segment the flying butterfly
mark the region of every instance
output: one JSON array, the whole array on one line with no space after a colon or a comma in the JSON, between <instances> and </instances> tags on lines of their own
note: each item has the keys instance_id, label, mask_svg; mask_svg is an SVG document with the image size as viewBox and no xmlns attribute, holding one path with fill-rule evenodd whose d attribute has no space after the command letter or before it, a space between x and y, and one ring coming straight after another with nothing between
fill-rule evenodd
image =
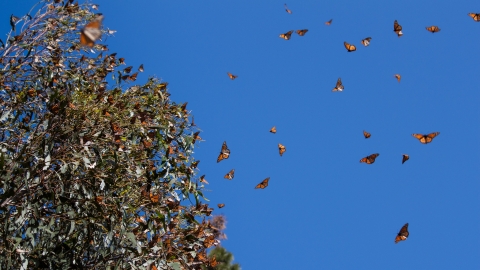
<instances>
[{"instance_id":1,"label":"flying butterfly","mask_svg":"<svg viewBox=\"0 0 480 270\"><path fill-rule=\"evenodd\" d=\"M231 80L233 80L237 78L239 76L235 75L231 74L232 73L227 72L227 74Z\"/></svg>"},{"instance_id":2,"label":"flying butterfly","mask_svg":"<svg viewBox=\"0 0 480 270\"><path fill-rule=\"evenodd\" d=\"M440 31L440 28L437 26L429 26L431 27L426 27L426 30L432 33L435 33Z\"/></svg>"},{"instance_id":3,"label":"flying butterfly","mask_svg":"<svg viewBox=\"0 0 480 270\"><path fill-rule=\"evenodd\" d=\"M350 44L346 42L344 42L344 45L348 52L351 52L356 51L356 47L355 46Z\"/></svg>"},{"instance_id":4,"label":"flying butterfly","mask_svg":"<svg viewBox=\"0 0 480 270\"><path fill-rule=\"evenodd\" d=\"M360 162L362 162L368 164L372 164L376 161L374 160L380 155L377 153L373 154L372 154L361 159Z\"/></svg>"},{"instance_id":5,"label":"flying butterfly","mask_svg":"<svg viewBox=\"0 0 480 270\"><path fill-rule=\"evenodd\" d=\"M255 189L263 189L267 187L268 185L268 184L270 177L268 177L265 179L260 183L255 186Z\"/></svg>"},{"instance_id":6,"label":"flying butterfly","mask_svg":"<svg viewBox=\"0 0 480 270\"><path fill-rule=\"evenodd\" d=\"M330 26L333 20L334 19L330 19L330 20L324 23L328 26Z\"/></svg>"},{"instance_id":7,"label":"flying butterfly","mask_svg":"<svg viewBox=\"0 0 480 270\"><path fill-rule=\"evenodd\" d=\"M207 180L205 179L205 175L202 175L199 180L200 180L201 183L209 184Z\"/></svg>"},{"instance_id":8,"label":"flying butterfly","mask_svg":"<svg viewBox=\"0 0 480 270\"><path fill-rule=\"evenodd\" d=\"M368 38L363 39L361 42L366 48L367 45L368 47L372 38L370 37L366 37Z\"/></svg>"},{"instance_id":9,"label":"flying butterfly","mask_svg":"<svg viewBox=\"0 0 480 270\"><path fill-rule=\"evenodd\" d=\"M308 31L308 29L303 29L301 30L296 30L296 33L300 36L304 36Z\"/></svg>"},{"instance_id":10,"label":"flying butterfly","mask_svg":"<svg viewBox=\"0 0 480 270\"><path fill-rule=\"evenodd\" d=\"M480 13L470 13L468 14L474 21L479 22L480 22Z\"/></svg>"},{"instance_id":11,"label":"flying butterfly","mask_svg":"<svg viewBox=\"0 0 480 270\"><path fill-rule=\"evenodd\" d=\"M276 132L276 127L275 126L271 128L270 131L270 132L275 134Z\"/></svg>"},{"instance_id":12,"label":"flying butterfly","mask_svg":"<svg viewBox=\"0 0 480 270\"><path fill-rule=\"evenodd\" d=\"M226 205L222 203L221 204L217 204L218 208L222 208Z\"/></svg>"},{"instance_id":13,"label":"flying butterfly","mask_svg":"<svg viewBox=\"0 0 480 270\"><path fill-rule=\"evenodd\" d=\"M402 26L399 24L398 23L396 19L394 22L394 32L399 36L397 37L401 37L403 35L402 30Z\"/></svg>"},{"instance_id":14,"label":"flying butterfly","mask_svg":"<svg viewBox=\"0 0 480 270\"><path fill-rule=\"evenodd\" d=\"M408 237L409 236L408 227L409 224L407 222L401 229L395 238L395 243L406 240Z\"/></svg>"},{"instance_id":15,"label":"flying butterfly","mask_svg":"<svg viewBox=\"0 0 480 270\"><path fill-rule=\"evenodd\" d=\"M341 78L338 78L335 88L332 90L333 92L337 91L341 91L340 92L344 90L344 87L342 83Z\"/></svg>"},{"instance_id":16,"label":"flying butterfly","mask_svg":"<svg viewBox=\"0 0 480 270\"><path fill-rule=\"evenodd\" d=\"M397 80L400 84L401 76L400 74L395 74L394 76Z\"/></svg>"},{"instance_id":17,"label":"flying butterfly","mask_svg":"<svg viewBox=\"0 0 480 270\"><path fill-rule=\"evenodd\" d=\"M141 64L138 69L139 72L144 72L144 68L143 64Z\"/></svg>"},{"instance_id":18,"label":"flying butterfly","mask_svg":"<svg viewBox=\"0 0 480 270\"><path fill-rule=\"evenodd\" d=\"M95 43L101 36L101 30L100 30L102 22L104 16L99 14L96 18L89 23L81 30L80 41L81 44L89 47L93 47Z\"/></svg>"},{"instance_id":19,"label":"flying butterfly","mask_svg":"<svg viewBox=\"0 0 480 270\"><path fill-rule=\"evenodd\" d=\"M288 9L287 4L284 4L285 9L287 13L292 14L292 11Z\"/></svg>"},{"instance_id":20,"label":"flying butterfly","mask_svg":"<svg viewBox=\"0 0 480 270\"><path fill-rule=\"evenodd\" d=\"M409 155L407 154L402 154L402 164L404 164L408 159L409 161Z\"/></svg>"},{"instance_id":21,"label":"flying butterfly","mask_svg":"<svg viewBox=\"0 0 480 270\"><path fill-rule=\"evenodd\" d=\"M436 136L440 134L440 132L432 132L434 133L426 134L412 134L412 136L418 139L421 143L426 144L430 143Z\"/></svg>"},{"instance_id":22,"label":"flying butterfly","mask_svg":"<svg viewBox=\"0 0 480 270\"><path fill-rule=\"evenodd\" d=\"M290 31L289 31L283 34L280 34L279 37L285 39L285 40L289 40L290 39L293 32L293 30L292 30Z\"/></svg>"},{"instance_id":23,"label":"flying butterfly","mask_svg":"<svg viewBox=\"0 0 480 270\"><path fill-rule=\"evenodd\" d=\"M225 179L232 180L234 177L234 172L235 170L233 169L227 173L224 177Z\"/></svg>"},{"instance_id":24,"label":"flying butterfly","mask_svg":"<svg viewBox=\"0 0 480 270\"><path fill-rule=\"evenodd\" d=\"M221 151L217 159L217 163L225 159L228 159L230 154L230 151L227 146L226 142L225 140L222 146Z\"/></svg>"},{"instance_id":25,"label":"flying butterfly","mask_svg":"<svg viewBox=\"0 0 480 270\"><path fill-rule=\"evenodd\" d=\"M278 146L280 156L284 156L283 155L286 151L286 147L283 145L279 143Z\"/></svg>"},{"instance_id":26,"label":"flying butterfly","mask_svg":"<svg viewBox=\"0 0 480 270\"><path fill-rule=\"evenodd\" d=\"M363 132L365 139L367 139L371 137L371 134L368 132L364 130Z\"/></svg>"}]
</instances>

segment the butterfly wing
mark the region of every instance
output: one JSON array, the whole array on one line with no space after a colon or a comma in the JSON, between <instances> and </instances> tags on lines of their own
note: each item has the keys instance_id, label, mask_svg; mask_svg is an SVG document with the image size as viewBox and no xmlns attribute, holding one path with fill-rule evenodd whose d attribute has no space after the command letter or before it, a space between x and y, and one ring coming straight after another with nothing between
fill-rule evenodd
<instances>
[{"instance_id":1,"label":"butterfly wing","mask_svg":"<svg viewBox=\"0 0 480 270\"><path fill-rule=\"evenodd\" d=\"M403 241L407 239L409 235L408 228L408 223L406 223L401 229L397 235L395 239L395 243L397 243L401 241Z\"/></svg>"},{"instance_id":2,"label":"butterfly wing","mask_svg":"<svg viewBox=\"0 0 480 270\"><path fill-rule=\"evenodd\" d=\"M288 8L286 4L284 4L285 9L287 13L292 14L292 11L288 9Z\"/></svg>"},{"instance_id":3,"label":"butterfly wing","mask_svg":"<svg viewBox=\"0 0 480 270\"><path fill-rule=\"evenodd\" d=\"M225 179L232 180L234 177L234 169L233 169L227 173L224 177Z\"/></svg>"},{"instance_id":4,"label":"butterfly wing","mask_svg":"<svg viewBox=\"0 0 480 270\"><path fill-rule=\"evenodd\" d=\"M398 82L400 83L401 77L401 75L400 74L396 74L394 75Z\"/></svg>"},{"instance_id":5,"label":"butterfly wing","mask_svg":"<svg viewBox=\"0 0 480 270\"><path fill-rule=\"evenodd\" d=\"M275 126L271 128L270 131L270 132L275 134L276 132L276 127Z\"/></svg>"},{"instance_id":6,"label":"butterfly wing","mask_svg":"<svg viewBox=\"0 0 480 270\"><path fill-rule=\"evenodd\" d=\"M426 140L425 136L422 134L412 134L412 136L418 139L421 143L425 144L427 143Z\"/></svg>"},{"instance_id":7,"label":"butterfly wing","mask_svg":"<svg viewBox=\"0 0 480 270\"><path fill-rule=\"evenodd\" d=\"M227 146L226 141L224 141L224 143L222 145L221 151L217 159L217 163L224 159L228 159L230 154L230 151Z\"/></svg>"},{"instance_id":8,"label":"butterfly wing","mask_svg":"<svg viewBox=\"0 0 480 270\"><path fill-rule=\"evenodd\" d=\"M394 32L397 33L398 37L402 36L403 35L402 30L402 26L399 24L398 23L396 19L394 22Z\"/></svg>"},{"instance_id":9,"label":"butterfly wing","mask_svg":"<svg viewBox=\"0 0 480 270\"><path fill-rule=\"evenodd\" d=\"M227 73L227 74L231 80L233 80L237 78L238 76L232 74L228 72Z\"/></svg>"},{"instance_id":10,"label":"butterfly wing","mask_svg":"<svg viewBox=\"0 0 480 270\"><path fill-rule=\"evenodd\" d=\"M80 37L80 42L81 44L89 47L93 47L95 42L101 37L101 31L100 29L103 18L104 18L103 15L98 15L94 20L89 23L82 29Z\"/></svg>"},{"instance_id":11,"label":"butterfly wing","mask_svg":"<svg viewBox=\"0 0 480 270\"><path fill-rule=\"evenodd\" d=\"M265 179L260 183L255 186L255 189L263 189L267 187L268 185L268 184L270 177L269 177Z\"/></svg>"},{"instance_id":12,"label":"butterfly wing","mask_svg":"<svg viewBox=\"0 0 480 270\"><path fill-rule=\"evenodd\" d=\"M409 155L405 154L403 154L402 157L402 164L403 164L409 159Z\"/></svg>"},{"instance_id":13,"label":"butterfly wing","mask_svg":"<svg viewBox=\"0 0 480 270\"><path fill-rule=\"evenodd\" d=\"M328 21L324 23L328 26L331 25L331 24L333 20L333 19L328 20L330 21Z\"/></svg>"},{"instance_id":14,"label":"butterfly wing","mask_svg":"<svg viewBox=\"0 0 480 270\"><path fill-rule=\"evenodd\" d=\"M279 151L280 156L284 156L283 155L286 151L286 147L283 145L279 143L278 145Z\"/></svg>"},{"instance_id":15,"label":"butterfly wing","mask_svg":"<svg viewBox=\"0 0 480 270\"><path fill-rule=\"evenodd\" d=\"M301 30L296 30L296 33L300 36L304 36L308 31L308 29L303 29Z\"/></svg>"},{"instance_id":16,"label":"butterfly wing","mask_svg":"<svg viewBox=\"0 0 480 270\"><path fill-rule=\"evenodd\" d=\"M356 50L356 47L355 46L350 44L346 42L344 42L344 45L348 52L351 52Z\"/></svg>"},{"instance_id":17,"label":"butterfly wing","mask_svg":"<svg viewBox=\"0 0 480 270\"><path fill-rule=\"evenodd\" d=\"M218 208L222 208L226 205L222 203L221 204L217 204Z\"/></svg>"},{"instance_id":18,"label":"butterfly wing","mask_svg":"<svg viewBox=\"0 0 480 270\"><path fill-rule=\"evenodd\" d=\"M371 134L369 132L365 131L363 131L364 137L367 139L371 137Z\"/></svg>"},{"instance_id":19,"label":"butterfly wing","mask_svg":"<svg viewBox=\"0 0 480 270\"><path fill-rule=\"evenodd\" d=\"M338 78L335 88L331 91L343 91L344 87L342 83L341 78Z\"/></svg>"}]
</instances>

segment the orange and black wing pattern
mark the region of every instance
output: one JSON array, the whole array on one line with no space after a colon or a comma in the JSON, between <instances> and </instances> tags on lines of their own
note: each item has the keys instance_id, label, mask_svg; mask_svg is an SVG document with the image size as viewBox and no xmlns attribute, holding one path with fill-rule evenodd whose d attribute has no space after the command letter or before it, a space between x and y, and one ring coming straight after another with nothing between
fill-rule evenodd
<instances>
[{"instance_id":1,"label":"orange and black wing pattern","mask_svg":"<svg viewBox=\"0 0 480 270\"><path fill-rule=\"evenodd\" d=\"M401 79L401 75L399 74L395 74L394 76L397 80L400 84Z\"/></svg>"},{"instance_id":2,"label":"orange and black wing pattern","mask_svg":"<svg viewBox=\"0 0 480 270\"><path fill-rule=\"evenodd\" d=\"M270 177L269 177L265 179L260 183L255 186L255 189L263 189L267 187L268 185L268 184Z\"/></svg>"},{"instance_id":3,"label":"orange and black wing pattern","mask_svg":"<svg viewBox=\"0 0 480 270\"><path fill-rule=\"evenodd\" d=\"M328 26L330 26L333 20L334 19L330 19L330 20L324 23Z\"/></svg>"},{"instance_id":4,"label":"orange and black wing pattern","mask_svg":"<svg viewBox=\"0 0 480 270\"><path fill-rule=\"evenodd\" d=\"M227 146L226 142L225 140L222 146L221 151L217 159L217 163L225 159L228 159L230 154L230 151Z\"/></svg>"},{"instance_id":5,"label":"orange and black wing pattern","mask_svg":"<svg viewBox=\"0 0 480 270\"><path fill-rule=\"evenodd\" d=\"M371 137L371 134L368 132L364 130L363 132L365 139L367 139Z\"/></svg>"},{"instance_id":6,"label":"orange and black wing pattern","mask_svg":"<svg viewBox=\"0 0 480 270\"><path fill-rule=\"evenodd\" d=\"M227 173L224 177L225 179L232 180L234 177L234 172L235 170L233 169Z\"/></svg>"},{"instance_id":7,"label":"orange and black wing pattern","mask_svg":"<svg viewBox=\"0 0 480 270\"><path fill-rule=\"evenodd\" d=\"M407 154L403 154L402 157L402 164L404 164L408 159L409 161L409 155Z\"/></svg>"},{"instance_id":8,"label":"orange and black wing pattern","mask_svg":"<svg viewBox=\"0 0 480 270\"><path fill-rule=\"evenodd\" d=\"M401 229L397 235L395 239L395 243L397 243L401 241L403 241L407 239L409 235L408 228L409 223L406 223Z\"/></svg>"},{"instance_id":9,"label":"orange and black wing pattern","mask_svg":"<svg viewBox=\"0 0 480 270\"><path fill-rule=\"evenodd\" d=\"M402 26L399 24L398 23L396 19L394 22L394 32L399 36L397 37L401 37L403 34L402 30Z\"/></svg>"},{"instance_id":10,"label":"orange and black wing pattern","mask_svg":"<svg viewBox=\"0 0 480 270\"><path fill-rule=\"evenodd\" d=\"M296 30L296 33L300 36L304 36L308 31L308 29L303 29L301 30Z\"/></svg>"},{"instance_id":11,"label":"orange and black wing pattern","mask_svg":"<svg viewBox=\"0 0 480 270\"><path fill-rule=\"evenodd\" d=\"M350 44L346 42L344 42L344 45L348 52L351 52L356 51L356 47L355 46Z\"/></svg>"},{"instance_id":12,"label":"orange and black wing pattern","mask_svg":"<svg viewBox=\"0 0 480 270\"><path fill-rule=\"evenodd\" d=\"M343 86L341 78L338 78L335 88L332 90L333 92L338 91L340 92L344 90L344 86Z\"/></svg>"},{"instance_id":13,"label":"orange and black wing pattern","mask_svg":"<svg viewBox=\"0 0 480 270\"><path fill-rule=\"evenodd\" d=\"M278 146L280 156L284 156L283 155L286 151L286 147L283 145L279 143Z\"/></svg>"},{"instance_id":14,"label":"orange and black wing pattern","mask_svg":"<svg viewBox=\"0 0 480 270\"><path fill-rule=\"evenodd\" d=\"M431 27L426 27L426 30L432 33L435 33L440 31L440 28L437 26L429 26Z\"/></svg>"},{"instance_id":15,"label":"orange and black wing pattern","mask_svg":"<svg viewBox=\"0 0 480 270\"><path fill-rule=\"evenodd\" d=\"M226 205L222 203L221 203L216 205L219 207L217 208L222 208Z\"/></svg>"},{"instance_id":16,"label":"orange and black wing pattern","mask_svg":"<svg viewBox=\"0 0 480 270\"><path fill-rule=\"evenodd\" d=\"M90 47L90 48L94 46L95 42L101 37L101 28L103 17L104 19L103 15L97 15L97 17L92 21L86 25L85 26L81 31L80 38L80 43L83 45Z\"/></svg>"},{"instance_id":17,"label":"orange and black wing pattern","mask_svg":"<svg viewBox=\"0 0 480 270\"><path fill-rule=\"evenodd\" d=\"M379 155L380 154L376 153L365 157L360 160L361 163L372 164L376 161L375 160Z\"/></svg>"},{"instance_id":18,"label":"orange and black wing pattern","mask_svg":"<svg viewBox=\"0 0 480 270\"><path fill-rule=\"evenodd\" d=\"M474 21L479 22L480 22L480 13L470 13L468 14Z\"/></svg>"},{"instance_id":19,"label":"orange and black wing pattern","mask_svg":"<svg viewBox=\"0 0 480 270\"><path fill-rule=\"evenodd\" d=\"M273 126L270 130L270 132L275 134L277 131L275 126Z\"/></svg>"},{"instance_id":20,"label":"orange and black wing pattern","mask_svg":"<svg viewBox=\"0 0 480 270\"><path fill-rule=\"evenodd\" d=\"M286 33L280 34L279 37L285 39L285 40L289 40L290 39L293 32L293 30L290 31Z\"/></svg>"},{"instance_id":21,"label":"orange and black wing pattern","mask_svg":"<svg viewBox=\"0 0 480 270\"><path fill-rule=\"evenodd\" d=\"M285 9L287 13L292 14L292 11L289 9L288 8L286 4L284 4Z\"/></svg>"},{"instance_id":22,"label":"orange and black wing pattern","mask_svg":"<svg viewBox=\"0 0 480 270\"><path fill-rule=\"evenodd\" d=\"M370 37L368 37L364 39L360 42L365 46L365 47L369 45L372 38Z\"/></svg>"},{"instance_id":23,"label":"orange and black wing pattern","mask_svg":"<svg viewBox=\"0 0 480 270\"><path fill-rule=\"evenodd\" d=\"M237 78L239 76L235 75L231 74L232 73L227 72L227 74L231 80L233 80Z\"/></svg>"},{"instance_id":24,"label":"orange and black wing pattern","mask_svg":"<svg viewBox=\"0 0 480 270\"><path fill-rule=\"evenodd\" d=\"M432 132L434 133L426 134L412 134L412 136L416 138L423 144L427 144L431 142L434 138L440 134L440 132Z\"/></svg>"}]
</instances>

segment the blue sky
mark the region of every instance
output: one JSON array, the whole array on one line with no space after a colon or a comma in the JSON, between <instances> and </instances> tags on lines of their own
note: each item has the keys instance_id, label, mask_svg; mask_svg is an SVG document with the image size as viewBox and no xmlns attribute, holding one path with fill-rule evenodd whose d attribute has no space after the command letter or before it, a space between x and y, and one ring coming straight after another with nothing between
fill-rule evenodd
<instances>
[{"instance_id":1,"label":"blue sky","mask_svg":"<svg viewBox=\"0 0 480 270\"><path fill-rule=\"evenodd\" d=\"M356 1L292 1L287 3L293 14L286 13L282 1L153 1L99 0L100 10L105 16L104 26L119 31L106 40L111 52L126 58L127 65L137 67L143 63L146 71L138 76L138 83L144 82L149 75L155 75L168 82L172 100L178 103L187 102L204 139L196 148L195 157L201 161L199 168L209 182L207 196L213 205L225 203L225 208L213 211L226 215L228 240L222 242L244 269L480 269L479 141L479 63L480 25L466 15L471 12L480 13L479 1ZM3 19L2 32L7 34L10 14L23 15L36 1L26 1L4 4L0 14ZM431 144L423 145L410 134L440 132ZM410 223L408 240L394 245L395 235L406 222ZM230 158L217 164L216 159L224 140L232 152ZM295 34L287 41L279 38L278 34L305 28L310 29L303 38ZM359 159L373 153L381 153L373 165L360 164ZM404 35L399 39L393 31L394 19L403 26ZM269 186L262 191L253 188L266 177L271 177ZM331 92L340 76L345 87L343 92ZM348 54L343 45L344 40L357 46L357 51ZM236 176L232 181L224 180L223 176L234 167ZM426 31L425 26L438 25L442 31L433 34ZM277 143L285 144L287 151L281 158L278 153ZM370 47L363 47L359 41L372 36ZM228 78L227 71L239 76L234 82ZM373 134L370 139L363 139L363 129ZM403 153L410 155L410 160L401 165ZM277 126L277 135L267 132L273 126ZM403 76L400 84L393 76L397 73ZM331 26L323 24L333 18Z\"/></svg>"}]
</instances>

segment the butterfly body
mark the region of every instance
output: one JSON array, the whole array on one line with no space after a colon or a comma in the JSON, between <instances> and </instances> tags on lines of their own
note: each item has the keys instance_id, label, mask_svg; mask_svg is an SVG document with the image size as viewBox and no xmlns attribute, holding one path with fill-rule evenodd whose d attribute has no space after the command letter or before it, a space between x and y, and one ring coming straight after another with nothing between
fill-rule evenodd
<instances>
[{"instance_id":1,"label":"butterfly body","mask_svg":"<svg viewBox=\"0 0 480 270\"><path fill-rule=\"evenodd\" d=\"M440 132L432 132L434 133L426 134L412 134L412 136L418 139L422 144L426 144L430 143L433 139L434 138L440 134Z\"/></svg>"},{"instance_id":2,"label":"butterfly body","mask_svg":"<svg viewBox=\"0 0 480 270\"><path fill-rule=\"evenodd\" d=\"M440 31L440 28L437 26L429 26L431 27L426 27L426 30L432 33L435 33Z\"/></svg>"}]
</instances>

